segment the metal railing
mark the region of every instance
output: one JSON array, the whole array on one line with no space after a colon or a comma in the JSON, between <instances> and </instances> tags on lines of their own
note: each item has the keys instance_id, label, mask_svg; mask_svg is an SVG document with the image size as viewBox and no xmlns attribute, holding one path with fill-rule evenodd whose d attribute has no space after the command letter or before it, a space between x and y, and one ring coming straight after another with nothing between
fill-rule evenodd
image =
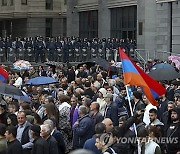
<instances>
[{"instance_id":1,"label":"metal railing","mask_svg":"<svg viewBox=\"0 0 180 154\"><path fill-rule=\"evenodd\" d=\"M141 55L141 58L146 61L149 59L158 59L162 61L167 60L169 59L167 58L171 55L178 56L180 56L180 54L171 52L163 51L148 50L144 49L135 49L135 53L139 53L137 54Z\"/></svg>"}]
</instances>

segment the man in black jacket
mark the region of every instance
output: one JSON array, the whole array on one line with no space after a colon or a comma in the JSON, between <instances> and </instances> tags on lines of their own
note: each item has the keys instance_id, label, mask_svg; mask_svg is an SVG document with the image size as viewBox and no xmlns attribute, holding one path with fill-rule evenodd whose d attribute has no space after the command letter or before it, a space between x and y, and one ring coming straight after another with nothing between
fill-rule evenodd
<instances>
[{"instance_id":1,"label":"man in black jacket","mask_svg":"<svg viewBox=\"0 0 180 154\"><path fill-rule=\"evenodd\" d=\"M51 126L47 125L49 124L44 124L42 125L41 126L41 134L40 132L41 137L47 141L48 145L48 152L54 154L59 154L58 151L59 153L58 149L58 145L56 140L51 134Z\"/></svg>"},{"instance_id":2,"label":"man in black jacket","mask_svg":"<svg viewBox=\"0 0 180 154\"><path fill-rule=\"evenodd\" d=\"M92 102L90 106L90 111L89 115L94 121L95 125L98 123L102 122L104 118L103 117L101 113L99 111L100 106L99 103L95 102Z\"/></svg>"},{"instance_id":3,"label":"man in black jacket","mask_svg":"<svg viewBox=\"0 0 180 154\"><path fill-rule=\"evenodd\" d=\"M36 125L32 125L30 129L31 129L31 134L34 139L33 143L34 143L31 154L49 154L48 148L48 144L46 140L42 139L40 136L40 130L41 130L40 126Z\"/></svg>"},{"instance_id":4,"label":"man in black jacket","mask_svg":"<svg viewBox=\"0 0 180 154\"><path fill-rule=\"evenodd\" d=\"M22 150L22 146L20 142L16 139L17 131L16 127L14 126L11 126L7 127L5 135L7 140L8 144L7 154L23 154Z\"/></svg>"},{"instance_id":5,"label":"man in black jacket","mask_svg":"<svg viewBox=\"0 0 180 154\"><path fill-rule=\"evenodd\" d=\"M179 148L180 146L180 132L179 134L180 130L180 108L178 107L175 108L170 111L171 120L172 122L167 130L166 135L166 136L172 140L173 138L174 142L173 143L169 143L169 145L167 142L167 146L168 154L175 154L179 152L180 152Z\"/></svg>"},{"instance_id":6,"label":"man in black jacket","mask_svg":"<svg viewBox=\"0 0 180 154\"><path fill-rule=\"evenodd\" d=\"M105 109L104 118L110 118L112 121L114 126L118 126L118 118L119 120L118 113L118 108L117 104L113 102L113 94L110 93L109 92L105 98L105 100L107 104Z\"/></svg>"},{"instance_id":7,"label":"man in black jacket","mask_svg":"<svg viewBox=\"0 0 180 154\"><path fill-rule=\"evenodd\" d=\"M56 125L52 120L48 119L44 121L44 124L48 124L50 126L51 130L51 134L56 140L57 141L59 154L65 154L66 148L64 140L62 135L60 131L56 129Z\"/></svg>"},{"instance_id":8,"label":"man in black jacket","mask_svg":"<svg viewBox=\"0 0 180 154\"><path fill-rule=\"evenodd\" d=\"M1 100L0 103L0 123L5 123L3 124L7 125L7 120L8 112L6 110L7 105L5 101L3 100Z\"/></svg>"},{"instance_id":9,"label":"man in black jacket","mask_svg":"<svg viewBox=\"0 0 180 154\"><path fill-rule=\"evenodd\" d=\"M94 124L93 120L89 117L87 110L88 109L84 106L80 106L78 110L78 113L79 117L80 117L78 121L74 123L73 130L73 148L75 149L82 148L86 140L91 138L93 136L94 132Z\"/></svg>"}]
</instances>

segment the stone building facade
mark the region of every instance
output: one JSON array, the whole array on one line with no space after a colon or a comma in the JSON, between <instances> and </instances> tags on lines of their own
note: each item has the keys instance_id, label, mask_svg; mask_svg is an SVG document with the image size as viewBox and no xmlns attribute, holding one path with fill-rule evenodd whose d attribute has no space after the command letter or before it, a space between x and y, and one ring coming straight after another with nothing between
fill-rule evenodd
<instances>
[{"instance_id":1,"label":"stone building facade","mask_svg":"<svg viewBox=\"0 0 180 154\"><path fill-rule=\"evenodd\" d=\"M38 35L43 36L51 36L66 35L66 1L62 0L1 0L0 9L0 36L7 36L11 34L13 36L19 36L23 37L27 36L31 36L33 37Z\"/></svg>"}]
</instances>

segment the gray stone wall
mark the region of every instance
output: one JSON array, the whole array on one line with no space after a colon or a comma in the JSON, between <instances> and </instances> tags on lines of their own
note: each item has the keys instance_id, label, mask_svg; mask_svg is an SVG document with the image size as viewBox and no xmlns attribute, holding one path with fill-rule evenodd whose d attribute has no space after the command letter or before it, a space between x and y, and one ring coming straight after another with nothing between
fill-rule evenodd
<instances>
[{"instance_id":1,"label":"gray stone wall","mask_svg":"<svg viewBox=\"0 0 180 154\"><path fill-rule=\"evenodd\" d=\"M139 24L141 21L143 26L142 35L139 35L139 31L137 31L137 47L140 48L147 50L156 50L156 0L138 0L137 5L137 11L138 9L137 18ZM138 23L138 25L137 28L139 25Z\"/></svg>"},{"instance_id":2,"label":"gray stone wall","mask_svg":"<svg viewBox=\"0 0 180 154\"><path fill-rule=\"evenodd\" d=\"M173 26L172 31L172 52L179 53L180 55L180 0L179 3L175 2L172 3L172 28Z\"/></svg>"},{"instance_id":3,"label":"gray stone wall","mask_svg":"<svg viewBox=\"0 0 180 154\"><path fill-rule=\"evenodd\" d=\"M170 49L170 7L169 3L160 3L162 4L157 4L157 51L168 51L169 53Z\"/></svg>"},{"instance_id":4,"label":"gray stone wall","mask_svg":"<svg viewBox=\"0 0 180 154\"><path fill-rule=\"evenodd\" d=\"M28 31L27 32L27 36L34 36L32 37L39 35L44 37L45 35L45 18L28 18L27 21L27 27Z\"/></svg>"}]
</instances>

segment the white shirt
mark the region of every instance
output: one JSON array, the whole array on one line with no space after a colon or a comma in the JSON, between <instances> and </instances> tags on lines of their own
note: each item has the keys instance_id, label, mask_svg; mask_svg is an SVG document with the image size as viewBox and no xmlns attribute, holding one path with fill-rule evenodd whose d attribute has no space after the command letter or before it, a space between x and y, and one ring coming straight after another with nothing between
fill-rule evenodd
<instances>
[{"instance_id":1,"label":"white shirt","mask_svg":"<svg viewBox=\"0 0 180 154\"><path fill-rule=\"evenodd\" d=\"M20 77L19 76L13 85L17 87L21 87L22 83L22 78Z\"/></svg>"},{"instance_id":2,"label":"white shirt","mask_svg":"<svg viewBox=\"0 0 180 154\"><path fill-rule=\"evenodd\" d=\"M143 121L146 125L149 125L150 121L149 114L149 110L154 108L154 109L158 110L156 109L158 108L150 103L146 106L144 114Z\"/></svg>"}]
</instances>

